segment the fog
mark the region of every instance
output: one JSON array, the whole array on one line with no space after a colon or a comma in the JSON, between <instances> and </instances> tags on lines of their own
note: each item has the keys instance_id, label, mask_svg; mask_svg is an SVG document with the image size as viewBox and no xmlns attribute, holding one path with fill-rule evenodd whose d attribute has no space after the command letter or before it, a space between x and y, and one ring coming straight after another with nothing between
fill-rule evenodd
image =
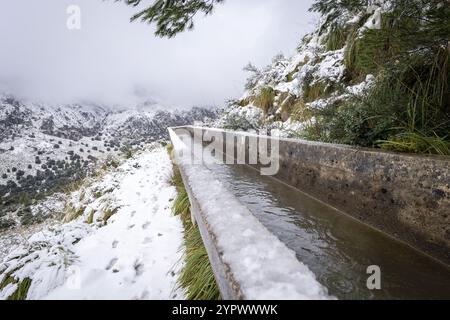
<instances>
[{"instance_id":1,"label":"fog","mask_svg":"<svg viewBox=\"0 0 450 320\"><path fill-rule=\"evenodd\" d=\"M155 38L153 27L139 22L130 23L129 19L136 10L120 2L95 0L19 0L9 1L3 0L0 6L0 87L12 93L43 101L72 102L86 99L101 103L131 105L138 99L152 98L165 103L179 106L198 105L221 105L227 98L240 97L247 74L241 68L250 61L260 67L267 65L275 54L282 52L288 55L293 53L301 37L315 26L317 18L307 11L313 0L227 0L217 7L213 15L207 17L199 16L194 31L184 33L172 39ZM78 5L81 10L81 30L71 30L67 29L68 5Z\"/></svg>"}]
</instances>

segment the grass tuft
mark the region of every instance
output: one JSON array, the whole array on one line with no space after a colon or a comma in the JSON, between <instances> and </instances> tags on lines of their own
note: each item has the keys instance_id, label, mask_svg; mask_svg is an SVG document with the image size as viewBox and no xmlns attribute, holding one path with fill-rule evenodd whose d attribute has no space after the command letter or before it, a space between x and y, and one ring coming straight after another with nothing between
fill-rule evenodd
<instances>
[{"instance_id":1,"label":"grass tuft","mask_svg":"<svg viewBox=\"0 0 450 320\"><path fill-rule=\"evenodd\" d=\"M318 81L311 84L305 83L303 89L303 100L308 103L308 102L312 102L317 100L320 98L324 98L329 95L330 89L330 87L324 82Z\"/></svg>"},{"instance_id":2,"label":"grass tuft","mask_svg":"<svg viewBox=\"0 0 450 320\"><path fill-rule=\"evenodd\" d=\"M93 209L90 214L88 216L86 222L88 224L92 224L94 221L94 215L95 213Z\"/></svg>"},{"instance_id":3,"label":"grass tuft","mask_svg":"<svg viewBox=\"0 0 450 320\"><path fill-rule=\"evenodd\" d=\"M83 206L77 209L75 208L70 204L66 206L65 211L66 213L64 217L63 222L66 223L73 221L79 217L82 216L85 210L85 207Z\"/></svg>"},{"instance_id":4,"label":"grass tuft","mask_svg":"<svg viewBox=\"0 0 450 320\"><path fill-rule=\"evenodd\" d=\"M265 115L268 115L273 107L274 103L275 96L275 92L273 88L269 87L263 87L265 88L261 88L259 93L256 97L254 101L254 105L262 109Z\"/></svg>"},{"instance_id":5,"label":"grass tuft","mask_svg":"<svg viewBox=\"0 0 450 320\"><path fill-rule=\"evenodd\" d=\"M435 154L442 155L450 155L450 142L441 137L437 135L433 136L429 136L424 134L420 132L405 132L401 133L387 141L379 141L381 148L385 150L413 153Z\"/></svg>"},{"instance_id":6,"label":"grass tuft","mask_svg":"<svg viewBox=\"0 0 450 320\"><path fill-rule=\"evenodd\" d=\"M106 225L108 223L109 219L117 213L119 209L119 207L117 207L113 209L109 208L106 210L105 211L103 215L103 221Z\"/></svg>"},{"instance_id":7,"label":"grass tuft","mask_svg":"<svg viewBox=\"0 0 450 320\"><path fill-rule=\"evenodd\" d=\"M7 298L7 300L26 300L29 289L32 283L32 280L29 278L24 278L18 285L18 287L14 293Z\"/></svg>"},{"instance_id":8,"label":"grass tuft","mask_svg":"<svg viewBox=\"0 0 450 320\"><path fill-rule=\"evenodd\" d=\"M329 51L333 51L341 49L346 45L346 43L348 36L348 28L340 24L336 23L334 23L330 28L330 30L326 38L326 44L325 42L326 50Z\"/></svg>"},{"instance_id":9,"label":"grass tuft","mask_svg":"<svg viewBox=\"0 0 450 320\"><path fill-rule=\"evenodd\" d=\"M185 237L186 253L184 258L185 262L185 265L181 273L179 280L180 285L187 290L187 299L192 300L220 300L220 292L216 282L214 274L209 260L208 255L203 243L198 227L192 225L185 232Z\"/></svg>"},{"instance_id":10,"label":"grass tuft","mask_svg":"<svg viewBox=\"0 0 450 320\"><path fill-rule=\"evenodd\" d=\"M15 279L11 272L3 280L0 284L0 291L7 287L10 284L17 284L17 288L11 295L7 297L7 300L26 300L27 295L32 282L31 278L26 278L19 282Z\"/></svg>"}]
</instances>

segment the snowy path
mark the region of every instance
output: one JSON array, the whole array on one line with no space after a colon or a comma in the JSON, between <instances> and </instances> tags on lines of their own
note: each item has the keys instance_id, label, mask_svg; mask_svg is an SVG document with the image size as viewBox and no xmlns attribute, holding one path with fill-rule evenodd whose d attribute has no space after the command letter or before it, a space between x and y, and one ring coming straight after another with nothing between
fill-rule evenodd
<instances>
[{"instance_id":1,"label":"snowy path","mask_svg":"<svg viewBox=\"0 0 450 320\"><path fill-rule=\"evenodd\" d=\"M180 249L183 242L183 231L180 219L172 215L171 204L175 196L175 190L168 182L172 170L171 163L164 149L160 148L152 152L145 153L124 168L126 172L114 194L121 209L109 220L107 225L80 241L74 249L79 261L74 269L81 277L80 289L70 288L77 285L77 280L72 280L72 286L63 285L51 292L46 298L51 299L166 299L183 298L183 293L176 289L176 283L182 253Z\"/></svg>"},{"instance_id":2,"label":"snowy path","mask_svg":"<svg viewBox=\"0 0 450 320\"><path fill-rule=\"evenodd\" d=\"M182 289L177 288L177 280L182 266L183 244L183 227L180 218L173 215L171 209L177 191L170 184L172 165L165 149L158 146L152 150L144 152L108 173L98 181L85 189L72 194L73 202L76 208L83 208L83 214L70 223L62 224L34 234L28 241L28 245L16 249L8 255L0 266L0 280L11 271L18 281L28 278L33 280L26 299L184 299L184 293ZM17 284L13 283L0 290L0 299L4 299L17 289ZM110 208L117 208L114 214L105 221L105 216Z\"/></svg>"}]
</instances>

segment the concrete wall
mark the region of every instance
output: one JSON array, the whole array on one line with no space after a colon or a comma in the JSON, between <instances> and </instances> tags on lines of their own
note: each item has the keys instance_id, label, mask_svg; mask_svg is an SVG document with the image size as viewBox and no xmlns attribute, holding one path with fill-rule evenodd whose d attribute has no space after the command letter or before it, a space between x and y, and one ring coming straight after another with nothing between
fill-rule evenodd
<instances>
[{"instance_id":1,"label":"concrete wall","mask_svg":"<svg viewBox=\"0 0 450 320\"><path fill-rule=\"evenodd\" d=\"M266 228L235 196L206 166L196 164L192 162L192 149L188 146L194 142L188 131L180 132L175 129L169 128L173 149L174 162L178 165L191 205L191 212L193 219L198 226L209 257L214 274L223 298L235 300L247 299L251 300L292 299L333 299L328 293L326 288L317 281L313 273L302 263L297 259L294 251L290 249Z\"/></svg>"},{"instance_id":2,"label":"concrete wall","mask_svg":"<svg viewBox=\"0 0 450 320\"><path fill-rule=\"evenodd\" d=\"M238 282L234 279L234 275L231 269L223 260L217 243L215 234L210 227L203 211L196 196L191 189L183 168L180 168L180 170L185 188L188 194L191 205L191 210L194 220L198 227L204 244L207 251L211 266L213 270L215 278L223 300L243 300L245 297L241 290Z\"/></svg>"},{"instance_id":3,"label":"concrete wall","mask_svg":"<svg viewBox=\"0 0 450 320\"><path fill-rule=\"evenodd\" d=\"M413 155L384 152L378 150L353 148L345 146L290 139L279 139L280 170L274 177L319 199L359 220L376 228L429 254L450 265L450 157ZM202 130L210 135L222 135L226 144L225 131L203 128ZM249 137L248 133L232 133L232 137ZM193 132L194 127L186 127L189 131Z\"/></svg>"}]
</instances>

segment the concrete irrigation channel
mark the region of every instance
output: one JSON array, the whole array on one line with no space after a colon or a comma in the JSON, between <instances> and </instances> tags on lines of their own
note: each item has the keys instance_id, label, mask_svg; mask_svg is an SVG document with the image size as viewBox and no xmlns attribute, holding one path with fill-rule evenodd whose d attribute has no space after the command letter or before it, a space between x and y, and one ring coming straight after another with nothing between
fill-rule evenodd
<instances>
[{"instance_id":1,"label":"concrete irrigation channel","mask_svg":"<svg viewBox=\"0 0 450 320\"><path fill-rule=\"evenodd\" d=\"M176 151L194 153L201 150L205 154L211 152L211 142L215 142L214 157L229 161L194 161L191 166L208 170L240 204L246 208L267 231L274 235L288 248L294 251L297 260L309 268L317 280L333 296L340 299L414 299L426 298L449 299L450 295L450 163L449 157L408 155L291 139L277 139L278 146L275 151L274 138L246 133L196 127L180 127L169 129ZM248 286L241 284L232 265L223 260L227 253L217 240L218 236L211 226L212 215L205 212L209 207L202 204L201 198L192 187L186 173L189 164L179 166L190 198L195 218L200 228L222 295L230 299L246 299ZM251 161L250 141L256 140L276 152L279 167L275 175L260 175L265 166ZM367 269L372 266L380 267L381 289L368 288L367 281L370 276ZM241 150L246 151L244 165L237 160ZM234 208L230 207L221 214L232 214ZM269 261L261 267L270 269L273 262ZM180 140L189 148L180 150ZM226 208L227 203L215 203ZM276 280L270 284L276 286Z\"/></svg>"}]
</instances>

